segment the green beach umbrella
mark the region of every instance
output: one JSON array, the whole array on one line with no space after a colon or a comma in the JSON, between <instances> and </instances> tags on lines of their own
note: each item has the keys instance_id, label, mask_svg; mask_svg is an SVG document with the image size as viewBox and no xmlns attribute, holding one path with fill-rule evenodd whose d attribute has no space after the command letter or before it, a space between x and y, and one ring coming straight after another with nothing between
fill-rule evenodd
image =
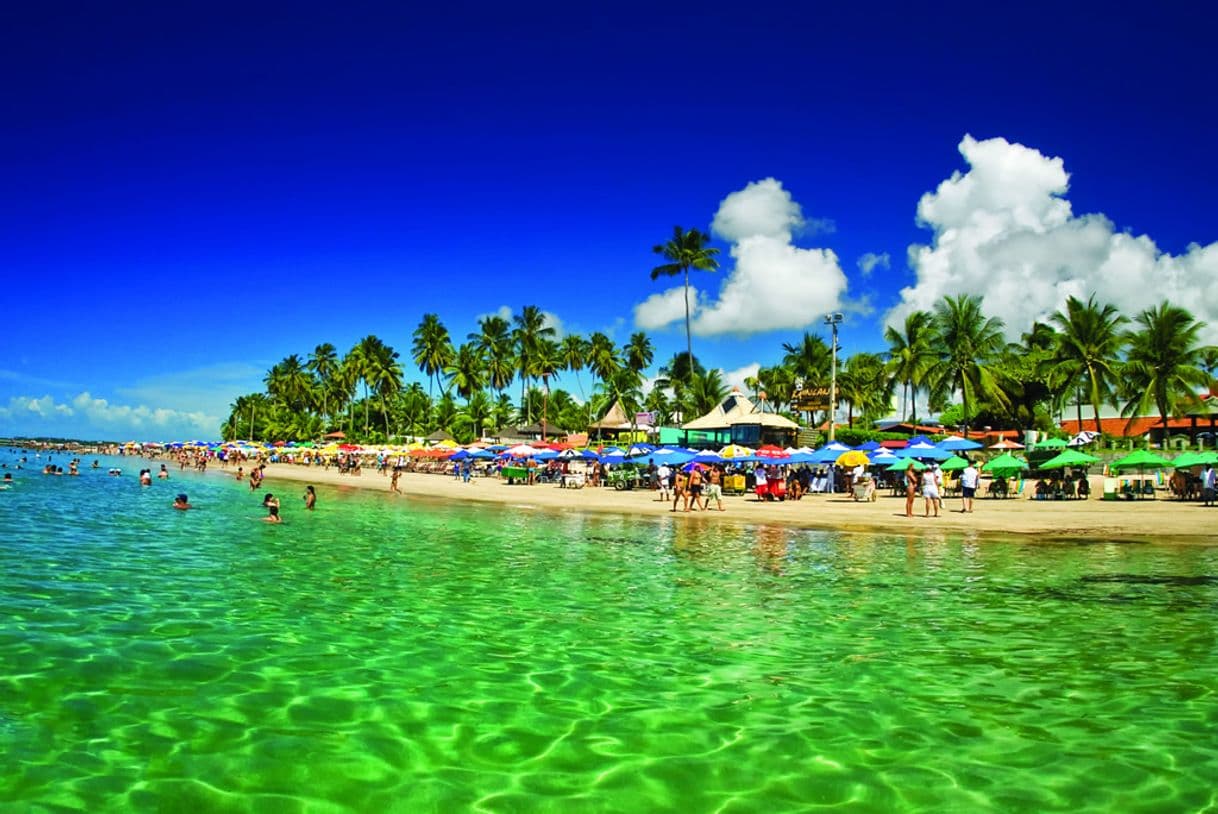
<instances>
[{"instance_id":1,"label":"green beach umbrella","mask_svg":"<svg viewBox=\"0 0 1218 814\"><path fill-rule=\"evenodd\" d=\"M1068 445L1066 440L1058 438L1049 438L1035 444L1034 449L1064 449Z\"/></svg>"},{"instance_id":2,"label":"green beach umbrella","mask_svg":"<svg viewBox=\"0 0 1218 814\"><path fill-rule=\"evenodd\" d=\"M1027 462L1009 453L1005 453L989 461L982 466L982 470L1003 477L1017 473L1028 468Z\"/></svg>"},{"instance_id":3,"label":"green beach umbrella","mask_svg":"<svg viewBox=\"0 0 1218 814\"><path fill-rule=\"evenodd\" d=\"M959 456L953 456L953 457L942 463L940 469L944 471L952 471L961 470L967 467L969 463L967 460Z\"/></svg>"},{"instance_id":4,"label":"green beach umbrella","mask_svg":"<svg viewBox=\"0 0 1218 814\"><path fill-rule=\"evenodd\" d=\"M1040 465L1039 469L1058 469L1068 467L1088 465L1099 461L1099 458L1071 449L1067 449Z\"/></svg>"},{"instance_id":5,"label":"green beach umbrella","mask_svg":"<svg viewBox=\"0 0 1218 814\"><path fill-rule=\"evenodd\" d=\"M1110 467L1121 470L1135 469L1159 468L1173 466L1172 462L1146 450L1138 450L1125 457L1113 462Z\"/></svg>"},{"instance_id":6,"label":"green beach umbrella","mask_svg":"<svg viewBox=\"0 0 1218 814\"><path fill-rule=\"evenodd\" d=\"M1206 451L1204 452L1187 452L1183 453L1170 462L1170 465L1176 469L1181 469L1190 468L1194 466L1208 464L1218 464L1218 452L1212 451Z\"/></svg>"},{"instance_id":7,"label":"green beach umbrella","mask_svg":"<svg viewBox=\"0 0 1218 814\"><path fill-rule=\"evenodd\" d=\"M926 465L915 459L902 458L888 466L886 471L904 471L912 461L915 471L920 471L925 470Z\"/></svg>"}]
</instances>

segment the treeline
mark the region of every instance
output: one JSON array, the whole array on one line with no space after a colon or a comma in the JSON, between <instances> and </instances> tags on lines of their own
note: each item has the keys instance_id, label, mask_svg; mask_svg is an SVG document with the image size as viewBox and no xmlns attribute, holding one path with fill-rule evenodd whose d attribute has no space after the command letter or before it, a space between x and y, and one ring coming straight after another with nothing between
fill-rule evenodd
<instances>
[{"instance_id":1,"label":"treeline","mask_svg":"<svg viewBox=\"0 0 1218 814\"><path fill-rule=\"evenodd\" d=\"M724 399L729 391L718 369L706 367L687 349L657 367L654 385L646 394L642 388L655 357L651 340L640 331L619 347L604 333L558 335L538 307L528 305L509 319L487 315L463 341L456 341L436 314L425 314L412 334L409 360L427 382L406 384L401 354L378 337L369 335L341 356L333 345L323 342L304 358L294 353L276 364L265 376L265 391L238 397L221 431L225 439L308 440L341 428L352 441L377 442L443 430L465 442L497 428L542 422L553 432L584 430L619 399L628 412L651 410L663 425L705 414ZM979 298L965 295L943 299L930 311L916 311L885 331L886 353L854 353L839 362L837 385L840 405L850 426L890 415L897 398L902 416L916 422L920 409L945 415L945 423L1050 430L1066 403L1089 404L1097 426L1100 406L1116 402L1126 415L1145 414L1154 408L1170 417L1211 380L1218 365L1218 349L1199 343L1203 326L1185 309L1165 302L1130 318L1092 297L1084 302L1072 297L1049 321L1032 324L1016 343L1005 342L1002 320L984 315ZM828 385L833 351L822 336L805 332L799 342L781 345L781 356L745 382L754 398L764 397L770 408L799 420L823 420L825 416L795 415L790 407L798 388ZM577 393L550 387L555 377L571 373Z\"/></svg>"}]
</instances>

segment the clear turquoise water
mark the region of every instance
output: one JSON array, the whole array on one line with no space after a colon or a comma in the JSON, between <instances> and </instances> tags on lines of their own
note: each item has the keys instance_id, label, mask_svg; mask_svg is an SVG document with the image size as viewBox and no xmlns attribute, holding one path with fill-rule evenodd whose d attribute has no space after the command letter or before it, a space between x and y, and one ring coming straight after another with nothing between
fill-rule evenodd
<instances>
[{"instance_id":1,"label":"clear turquoise water","mask_svg":"<svg viewBox=\"0 0 1218 814\"><path fill-rule=\"evenodd\" d=\"M123 478L102 471L52 479L26 469L0 503L0 811L267 811L352 812L489 811L1199 811L1218 804L1218 548L892 538L726 525L714 517L630 519L434 503L319 488L319 511L304 513L298 484L269 484L283 500L285 524L265 525L257 497L228 479L178 474L145 490L134 483L139 461L126 461ZM181 514L168 507L177 491L187 491L198 510Z\"/></svg>"}]
</instances>

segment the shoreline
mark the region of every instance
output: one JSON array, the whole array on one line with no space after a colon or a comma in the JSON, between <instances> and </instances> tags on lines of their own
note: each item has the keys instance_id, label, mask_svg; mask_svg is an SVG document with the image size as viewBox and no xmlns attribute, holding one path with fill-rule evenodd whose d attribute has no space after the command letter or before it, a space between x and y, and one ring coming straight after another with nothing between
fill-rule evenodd
<instances>
[{"instance_id":1,"label":"shoreline","mask_svg":"<svg viewBox=\"0 0 1218 814\"><path fill-rule=\"evenodd\" d=\"M924 503L920 496L914 503L914 518L904 516L904 498L881 493L873 503L856 502L847 494L814 494L797 501L760 503L752 495L724 496L724 513L716 510L712 501L710 511L671 512L671 501L660 503L651 489L617 491L607 487L566 489L550 484L510 485L495 478L476 478L467 484L449 475L407 472L400 479L401 498L389 493L389 477L367 468L362 475L340 475L337 469L278 463L267 465L263 490L274 490L276 481L286 481L385 493L388 498L408 501L412 496L445 501L471 501L508 507L646 517L670 517L753 526L774 525L792 528L921 536L957 533L1027 542L1087 542L1211 545L1215 542L1214 522L1218 520L1218 508L1208 510L1199 503L1164 499L1133 501L1106 501L1100 500L1038 501L1020 497L1005 499L977 498L973 514L960 514L960 498L945 498L940 516L922 517ZM209 465L208 472L233 477L235 469Z\"/></svg>"}]
</instances>

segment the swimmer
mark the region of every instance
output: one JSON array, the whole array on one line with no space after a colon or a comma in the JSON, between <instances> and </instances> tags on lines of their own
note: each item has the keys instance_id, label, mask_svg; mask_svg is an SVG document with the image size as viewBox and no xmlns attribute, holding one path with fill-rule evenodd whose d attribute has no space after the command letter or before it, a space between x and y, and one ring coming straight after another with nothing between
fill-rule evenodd
<instances>
[{"instance_id":1,"label":"swimmer","mask_svg":"<svg viewBox=\"0 0 1218 814\"><path fill-rule=\"evenodd\" d=\"M150 486L152 483L151 469L141 470L139 478L141 486Z\"/></svg>"},{"instance_id":2,"label":"swimmer","mask_svg":"<svg viewBox=\"0 0 1218 814\"><path fill-rule=\"evenodd\" d=\"M235 476L237 481L242 481L244 478L244 472L243 467L239 466Z\"/></svg>"},{"instance_id":3,"label":"swimmer","mask_svg":"<svg viewBox=\"0 0 1218 814\"><path fill-rule=\"evenodd\" d=\"M179 510L184 510L191 509L192 507L188 500L188 496L184 493L176 495L173 505L173 508Z\"/></svg>"},{"instance_id":4,"label":"swimmer","mask_svg":"<svg viewBox=\"0 0 1218 814\"><path fill-rule=\"evenodd\" d=\"M265 522L276 523L280 523L281 519L279 515L280 503L271 493L267 493L264 498L262 505L268 509L268 515L264 520Z\"/></svg>"},{"instance_id":5,"label":"swimmer","mask_svg":"<svg viewBox=\"0 0 1218 814\"><path fill-rule=\"evenodd\" d=\"M315 509L316 499L315 488L311 485L306 486L306 491L303 497L306 509L311 510Z\"/></svg>"},{"instance_id":6,"label":"swimmer","mask_svg":"<svg viewBox=\"0 0 1218 814\"><path fill-rule=\"evenodd\" d=\"M14 484L14 480L11 473L5 473L2 483L0 483L0 489L8 489Z\"/></svg>"},{"instance_id":7,"label":"swimmer","mask_svg":"<svg viewBox=\"0 0 1218 814\"><path fill-rule=\"evenodd\" d=\"M165 464L161 464L160 469L157 476L160 479L169 479L169 473L167 469Z\"/></svg>"}]
</instances>

